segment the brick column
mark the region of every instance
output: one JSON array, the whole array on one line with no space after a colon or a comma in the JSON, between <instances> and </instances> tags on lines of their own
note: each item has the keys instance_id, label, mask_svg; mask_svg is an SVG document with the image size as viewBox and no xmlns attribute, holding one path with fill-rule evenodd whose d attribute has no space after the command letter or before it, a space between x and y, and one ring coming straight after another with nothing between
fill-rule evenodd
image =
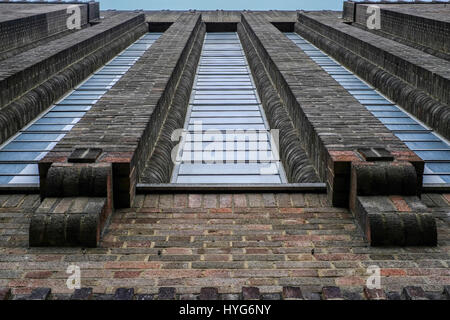
<instances>
[{"instance_id":1,"label":"brick column","mask_svg":"<svg viewBox=\"0 0 450 320\"><path fill-rule=\"evenodd\" d=\"M364 175L370 185L368 196L381 195L420 196L424 163L363 106L292 42L262 16L257 13L243 13L242 21L260 56L264 60L266 69L300 137L300 142L314 165L322 180L326 182L330 199L334 206L350 207L362 229L365 225L366 214L362 219L357 205L364 193L364 179L351 180L352 174L358 176ZM411 244L431 245L435 244L433 238L436 228L430 220L429 227L422 229L416 224L410 228L404 225L395 225L392 232L406 232L414 230L420 240L385 241L380 244L397 244L406 245ZM364 232L368 240L379 238L390 232L385 228L374 228ZM426 238L425 234L431 234L431 240ZM399 187L388 188L391 184ZM409 188L402 187L404 182ZM429 222L429 216L423 218Z\"/></svg>"},{"instance_id":2,"label":"brick column","mask_svg":"<svg viewBox=\"0 0 450 320\"><path fill-rule=\"evenodd\" d=\"M119 208L130 207L134 199L137 180L149 154L153 149L174 94L186 60L188 50L196 31L200 28L200 15L187 13L181 16L152 46L121 79L118 83L95 104L76 125L39 164L42 198L65 197L103 197L103 206L99 205L95 214L98 218L92 220L91 232L100 235L113 206ZM68 220L55 217L53 207L44 212L34 213L31 230L38 230L30 234L30 244L35 245L92 245L98 238L87 238L80 228L69 228ZM69 237L63 238L47 234L55 230L64 230L69 233ZM69 206L64 213L66 217L72 217ZM92 217L92 212L83 212L85 217ZM81 154L87 158L78 159ZM48 218L43 219L42 213Z\"/></svg>"}]
</instances>

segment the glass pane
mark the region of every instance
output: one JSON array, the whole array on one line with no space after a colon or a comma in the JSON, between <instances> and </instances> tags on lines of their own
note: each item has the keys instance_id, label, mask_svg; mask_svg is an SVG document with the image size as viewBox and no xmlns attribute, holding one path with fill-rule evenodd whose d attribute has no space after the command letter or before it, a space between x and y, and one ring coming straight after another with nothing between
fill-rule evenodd
<instances>
[{"instance_id":1,"label":"glass pane","mask_svg":"<svg viewBox=\"0 0 450 320\"><path fill-rule=\"evenodd\" d=\"M396 131L426 131L429 130L420 125L386 125L386 126L389 130Z\"/></svg>"},{"instance_id":2,"label":"glass pane","mask_svg":"<svg viewBox=\"0 0 450 320\"><path fill-rule=\"evenodd\" d=\"M450 161L450 151L416 151L415 153L424 160L438 160L442 161L443 160Z\"/></svg>"},{"instance_id":3,"label":"glass pane","mask_svg":"<svg viewBox=\"0 0 450 320\"><path fill-rule=\"evenodd\" d=\"M10 152L0 151L0 161L35 161L39 160L43 158L47 152Z\"/></svg>"},{"instance_id":4,"label":"glass pane","mask_svg":"<svg viewBox=\"0 0 450 320\"><path fill-rule=\"evenodd\" d=\"M38 133L40 134L34 133L21 133L19 136L14 139L14 141L57 141L61 140L64 136L64 134L56 133Z\"/></svg>"},{"instance_id":5,"label":"glass pane","mask_svg":"<svg viewBox=\"0 0 450 320\"><path fill-rule=\"evenodd\" d=\"M73 125L31 125L30 127L25 130L26 131L70 131L73 127Z\"/></svg>"},{"instance_id":6,"label":"glass pane","mask_svg":"<svg viewBox=\"0 0 450 320\"><path fill-rule=\"evenodd\" d=\"M31 151L40 151L51 150L56 144L56 142L24 142L12 141L3 148L2 150L9 151L20 151L24 150Z\"/></svg>"},{"instance_id":7,"label":"glass pane","mask_svg":"<svg viewBox=\"0 0 450 320\"><path fill-rule=\"evenodd\" d=\"M417 122L410 118L379 118L380 121L384 124L417 124ZM393 130L392 128L391 130Z\"/></svg>"},{"instance_id":8,"label":"glass pane","mask_svg":"<svg viewBox=\"0 0 450 320\"><path fill-rule=\"evenodd\" d=\"M79 100L64 100L59 103L61 105L68 105L72 104L76 105L85 104L91 104L91 105L95 104L98 100L83 100L77 99Z\"/></svg>"},{"instance_id":9,"label":"glass pane","mask_svg":"<svg viewBox=\"0 0 450 320\"><path fill-rule=\"evenodd\" d=\"M90 110L92 106L83 106L72 105L68 106L56 106L51 109L53 111L63 112L78 111L86 111Z\"/></svg>"},{"instance_id":10,"label":"glass pane","mask_svg":"<svg viewBox=\"0 0 450 320\"><path fill-rule=\"evenodd\" d=\"M71 118L53 117L55 118L49 117L43 117L35 122L35 124L41 125L46 124L75 124L81 119L79 118Z\"/></svg>"},{"instance_id":11,"label":"glass pane","mask_svg":"<svg viewBox=\"0 0 450 320\"><path fill-rule=\"evenodd\" d=\"M36 164L0 164L0 174L4 175L7 174L11 175L20 174L30 174L35 175L39 174L38 169L38 165Z\"/></svg>"},{"instance_id":12,"label":"glass pane","mask_svg":"<svg viewBox=\"0 0 450 320\"><path fill-rule=\"evenodd\" d=\"M85 114L85 112L49 112L44 116L49 118L53 117L58 118L77 117L79 118L84 116ZM90 109L90 106L89 107Z\"/></svg>"}]
</instances>

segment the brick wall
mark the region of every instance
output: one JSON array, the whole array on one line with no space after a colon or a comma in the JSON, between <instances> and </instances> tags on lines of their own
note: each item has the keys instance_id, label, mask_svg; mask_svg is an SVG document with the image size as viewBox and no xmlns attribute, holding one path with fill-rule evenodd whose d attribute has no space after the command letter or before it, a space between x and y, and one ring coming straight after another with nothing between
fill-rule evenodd
<instances>
[{"instance_id":1,"label":"brick wall","mask_svg":"<svg viewBox=\"0 0 450 320\"><path fill-rule=\"evenodd\" d=\"M78 47L79 38L76 32L60 40L56 40L48 47L37 47L36 51L51 51L52 46L56 48L63 44L65 52L74 49L72 55L65 57L61 51L59 57L61 70L55 67L54 73L46 71L57 57L44 58L33 55L34 49L23 54L37 61L36 68L41 71L35 75L35 79L26 78L27 73L33 72L35 68L29 68L14 74L1 84L6 87L2 94L8 95L8 91L22 91L26 93L0 109L0 120L1 126L0 139L2 143L67 92L83 80L90 74L146 32L146 26L143 22L144 16L130 15L121 15L115 20L103 22L100 30L94 27L84 30L84 42L90 44L82 50L82 46ZM31 91L26 91L26 85L35 86ZM9 67L5 63L4 71L8 73ZM14 82L9 86L10 80ZM74 48L80 48L79 52Z\"/></svg>"},{"instance_id":2,"label":"brick wall","mask_svg":"<svg viewBox=\"0 0 450 320\"><path fill-rule=\"evenodd\" d=\"M0 195L0 286L11 289L11 293L19 298L40 287L50 288L55 299L69 298L74 292L66 287L68 265L75 264L81 268L81 283L84 288L92 288L92 299L113 298L117 288L133 288L136 295L148 295L158 300L168 296L163 292L173 292L169 297L198 299L203 287L215 288L220 299L231 298L240 299L243 287L256 287L264 299L280 299L285 287L300 287L305 299L320 298L325 286L338 286L341 299L367 299L363 289L369 274L366 269L374 264L380 267L382 289L388 298L399 298L406 286L417 286L427 293L426 298L438 297L450 283L448 264L450 239L449 195L427 194L422 197L437 218L439 230L439 247L414 247L404 248L396 246L387 248L369 247L362 238L348 209L335 208L328 204L325 194L271 193L225 194L178 194L137 195L132 208L117 210L98 248L28 248L28 224L30 212L39 205L39 195Z\"/></svg>"}]
</instances>

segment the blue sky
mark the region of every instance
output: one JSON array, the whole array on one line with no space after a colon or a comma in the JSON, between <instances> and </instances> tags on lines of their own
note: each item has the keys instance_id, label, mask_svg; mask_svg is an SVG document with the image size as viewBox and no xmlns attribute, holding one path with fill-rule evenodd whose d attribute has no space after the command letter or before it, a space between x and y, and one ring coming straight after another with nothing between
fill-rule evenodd
<instances>
[{"instance_id":1,"label":"blue sky","mask_svg":"<svg viewBox=\"0 0 450 320\"><path fill-rule=\"evenodd\" d=\"M258 10L268 10L272 9L285 10L294 10L298 9L313 10L320 10L324 9L333 10L342 10L342 4L343 0L255 0L251 1L239 0L97 0L100 1L102 10L110 9L127 10L137 9L156 10L166 9L175 10L197 9L204 10L213 10L217 9L230 10L236 9L237 10L247 9Z\"/></svg>"}]
</instances>

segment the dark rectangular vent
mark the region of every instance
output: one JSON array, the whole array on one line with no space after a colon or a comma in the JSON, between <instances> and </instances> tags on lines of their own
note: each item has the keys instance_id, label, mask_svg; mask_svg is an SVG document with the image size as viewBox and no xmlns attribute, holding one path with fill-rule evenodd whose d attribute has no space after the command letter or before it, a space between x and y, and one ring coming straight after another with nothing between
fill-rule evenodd
<instances>
[{"instance_id":1,"label":"dark rectangular vent","mask_svg":"<svg viewBox=\"0 0 450 320\"><path fill-rule=\"evenodd\" d=\"M387 150L383 148L361 148L357 150L359 154L361 154L363 158L367 161L391 161L395 160L391 153Z\"/></svg>"},{"instance_id":2,"label":"dark rectangular vent","mask_svg":"<svg viewBox=\"0 0 450 320\"><path fill-rule=\"evenodd\" d=\"M205 23L206 27L206 32L237 32L237 23L220 22L218 23Z\"/></svg>"},{"instance_id":3,"label":"dark rectangular vent","mask_svg":"<svg viewBox=\"0 0 450 320\"><path fill-rule=\"evenodd\" d=\"M172 22L150 22L148 23L149 27L149 32L165 32L172 24Z\"/></svg>"},{"instance_id":4,"label":"dark rectangular vent","mask_svg":"<svg viewBox=\"0 0 450 320\"><path fill-rule=\"evenodd\" d=\"M99 156L101 155L102 151L102 149L98 148L76 148L71 154L68 159L68 162L77 163L94 163Z\"/></svg>"}]
</instances>

